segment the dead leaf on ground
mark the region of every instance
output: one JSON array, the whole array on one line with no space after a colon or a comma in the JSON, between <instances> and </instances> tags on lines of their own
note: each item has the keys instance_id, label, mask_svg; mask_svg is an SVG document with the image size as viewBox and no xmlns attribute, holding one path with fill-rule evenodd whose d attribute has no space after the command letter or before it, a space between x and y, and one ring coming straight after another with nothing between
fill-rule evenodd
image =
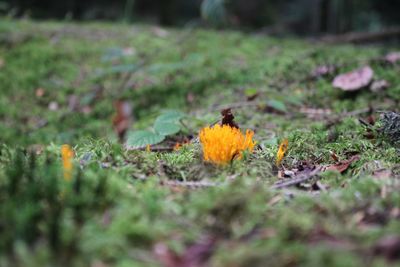
<instances>
[{"instance_id":1,"label":"dead leaf on ground","mask_svg":"<svg viewBox=\"0 0 400 267\"><path fill-rule=\"evenodd\" d=\"M272 188L279 189L288 187L296 185L302 185L313 190L324 191L328 189L326 186L321 183L307 183L319 174L326 171L331 170L335 170L342 173L348 169L351 164L360 159L359 155L353 155L350 159L346 160L340 161L335 164L325 166L323 165L318 165L308 162L304 162L300 164L295 168L291 170L286 170L278 172L278 177L281 179L273 185Z\"/></svg>"},{"instance_id":2,"label":"dead leaf on ground","mask_svg":"<svg viewBox=\"0 0 400 267\"><path fill-rule=\"evenodd\" d=\"M117 101L116 101L114 105L116 110L116 114L113 119L112 122L115 131L118 137L121 142L125 139L125 135L132 121L132 108L130 103L125 101L119 100Z\"/></svg>"},{"instance_id":3,"label":"dead leaf on ground","mask_svg":"<svg viewBox=\"0 0 400 267\"><path fill-rule=\"evenodd\" d=\"M374 252L376 255L380 255L385 257L388 260L392 261L400 259L400 235L390 235L384 237L380 239L374 247Z\"/></svg>"},{"instance_id":4,"label":"dead leaf on ground","mask_svg":"<svg viewBox=\"0 0 400 267\"><path fill-rule=\"evenodd\" d=\"M49 103L48 108L50 111L57 111L59 108L59 104L57 102L53 101Z\"/></svg>"},{"instance_id":5,"label":"dead leaf on ground","mask_svg":"<svg viewBox=\"0 0 400 267\"><path fill-rule=\"evenodd\" d=\"M341 173L342 173L347 170L352 163L360 159L359 155L355 155L350 158L351 159L341 161L335 164L325 167L324 171L335 170Z\"/></svg>"},{"instance_id":6,"label":"dead leaf on ground","mask_svg":"<svg viewBox=\"0 0 400 267\"><path fill-rule=\"evenodd\" d=\"M79 98L77 95L70 95L68 99L68 107L70 111L78 111L80 107L80 103Z\"/></svg>"},{"instance_id":7,"label":"dead leaf on ground","mask_svg":"<svg viewBox=\"0 0 400 267\"><path fill-rule=\"evenodd\" d=\"M210 236L205 236L197 242L186 248L182 255L179 255L169 249L164 243L160 243L156 244L153 250L156 257L161 262L163 266L168 267L202 267L207 266L207 262L213 253L215 249L217 243L217 239Z\"/></svg>"},{"instance_id":8,"label":"dead leaf on ground","mask_svg":"<svg viewBox=\"0 0 400 267\"><path fill-rule=\"evenodd\" d=\"M332 65L320 65L322 66L317 66L311 73L311 77L315 79L321 77L327 76L328 75L332 75L334 74L336 70L336 66Z\"/></svg>"},{"instance_id":9,"label":"dead leaf on ground","mask_svg":"<svg viewBox=\"0 0 400 267\"><path fill-rule=\"evenodd\" d=\"M256 99L259 95L258 91L257 93L256 93L252 95L247 96L247 99L246 97L247 101L252 101Z\"/></svg>"},{"instance_id":10,"label":"dead leaf on ground","mask_svg":"<svg viewBox=\"0 0 400 267\"><path fill-rule=\"evenodd\" d=\"M334 235L328 232L326 229L319 225L317 225L308 233L307 238L309 243L313 245L318 245L322 243L328 244L329 246L334 247L350 249L354 246L348 241L343 239L340 239Z\"/></svg>"},{"instance_id":11,"label":"dead leaf on ground","mask_svg":"<svg viewBox=\"0 0 400 267\"><path fill-rule=\"evenodd\" d=\"M152 33L158 37L163 38L167 37L169 34L170 33L166 30L160 27L156 26L155 25L152 29Z\"/></svg>"},{"instance_id":12,"label":"dead leaf on ground","mask_svg":"<svg viewBox=\"0 0 400 267\"><path fill-rule=\"evenodd\" d=\"M331 151L329 151L331 157L335 162L339 162L339 159L335 152Z\"/></svg>"},{"instance_id":13,"label":"dead leaf on ground","mask_svg":"<svg viewBox=\"0 0 400 267\"><path fill-rule=\"evenodd\" d=\"M381 179L386 179L391 177L392 175L392 171L388 169L382 168L383 169L379 169L372 172L374 173L372 173L374 178Z\"/></svg>"},{"instance_id":14,"label":"dead leaf on ground","mask_svg":"<svg viewBox=\"0 0 400 267\"><path fill-rule=\"evenodd\" d=\"M333 113L331 109L323 109L315 108L304 107L300 108L299 112L306 115L308 119L309 118L312 119L316 119L321 120L329 116Z\"/></svg>"},{"instance_id":15,"label":"dead leaf on ground","mask_svg":"<svg viewBox=\"0 0 400 267\"><path fill-rule=\"evenodd\" d=\"M286 178L280 180L273 185L272 188L276 189L280 189L285 188L292 186L297 186L305 183L309 181L320 173L322 169L321 167L306 163L303 164L303 163L294 169L290 171L279 172L280 178Z\"/></svg>"},{"instance_id":16,"label":"dead leaf on ground","mask_svg":"<svg viewBox=\"0 0 400 267\"><path fill-rule=\"evenodd\" d=\"M333 87L341 89L344 91L356 91L361 89L369 85L371 82L373 78L374 73L371 67L367 66L360 68L347 73L341 74L335 77L335 78L332 83Z\"/></svg>"},{"instance_id":17,"label":"dead leaf on ground","mask_svg":"<svg viewBox=\"0 0 400 267\"><path fill-rule=\"evenodd\" d=\"M230 108L229 108L221 111L221 115L223 116L221 124L224 125L229 125L231 127L239 129L239 128L238 124L234 121L234 117L235 118Z\"/></svg>"},{"instance_id":18,"label":"dead leaf on ground","mask_svg":"<svg viewBox=\"0 0 400 267\"><path fill-rule=\"evenodd\" d=\"M131 56L136 54L136 49L133 47L126 47L122 49L122 54L125 56Z\"/></svg>"},{"instance_id":19,"label":"dead leaf on ground","mask_svg":"<svg viewBox=\"0 0 400 267\"><path fill-rule=\"evenodd\" d=\"M370 89L371 91L377 93L382 91L388 88L391 85L385 80L376 80L371 84Z\"/></svg>"},{"instance_id":20,"label":"dead leaf on ground","mask_svg":"<svg viewBox=\"0 0 400 267\"><path fill-rule=\"evenodd\" d=\"M35 144L31 145L27 148L28 152L32 153L36 155L40 155L45 150L45 146L41 144Z\"/></svg>"},{"instance_id":21,"label":"dead leaf on ground","mask_svg":"<svg viewBox=\"0 0 400 267\"><path fill-rule=\"evenodd\" d=\"M190 104L194 103L195 99L195 95L191 92L189 92L186 96L186 100L188 104Z\"/></svg>"},{"instance_id":22,"label":"dead leaf on ground","mask_svg":"<svg viewBox=\"0 0 400 267\"><path fill-rule=\"evenodd\" d=\"M388 53L384 58L388 63L394 64L400 61L400 52L390 52L392 53Z\"/></svg>"}]
</instances>

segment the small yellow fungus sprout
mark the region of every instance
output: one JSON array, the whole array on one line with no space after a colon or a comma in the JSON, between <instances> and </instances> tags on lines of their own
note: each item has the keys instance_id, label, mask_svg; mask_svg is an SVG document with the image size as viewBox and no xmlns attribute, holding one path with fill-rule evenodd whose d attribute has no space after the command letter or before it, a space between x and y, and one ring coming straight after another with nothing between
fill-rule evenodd
<instances>
[{"instance_id":1,"label":"small yellow fungus sprout","mask_svg":"<svg viewBox=\"0 0 400 267\"><path fill-rule=\"evenodd\" d=\"M280 165L283 159L288 148L288 139L284 139L281 143L278 150L276 158L276 164L277 166Z\"/></svg>"},{"instance_id":2,"label":"small yellow fungus sprout","mask_svg":"<svg viewBox=\"0 0 400 267\"><path fill-rule=\"evenodd\" d=\"M203 154L204 160L219 165L224 165L235 159L242 159L244 151L252 152L256 143L253 140L254 131L247 130L245 135L237 128L226 125L220 125L218 124L211 127L206 127L201 130L199 136L203 149Z\"/></svg>"},{"instance_id":3,"label":"small yellow fungus sprout","mask_svg":"<svg viewBox=\"0 0 400 267\"><path fill-rule=\"evenodd\" d=\"M181 149L182 145L181 143L177 142L176 142L173 148L174 151L179 151L177 150Z\"/></svg>"},{"instance_id":4,"label":"small yellow fungus sprout","mask_svg":"<svg viewBox=\"0 0 400 267\"><path fill-rule=\"evenodd\" d=\"M61 146L61 154L62 158L63 166L64 179L68 181L71 180L72 176L73 167L73 163L72 161L74 156L74 152L72 148L68 145L65 144Z\"/></svg>"}]
</instances>

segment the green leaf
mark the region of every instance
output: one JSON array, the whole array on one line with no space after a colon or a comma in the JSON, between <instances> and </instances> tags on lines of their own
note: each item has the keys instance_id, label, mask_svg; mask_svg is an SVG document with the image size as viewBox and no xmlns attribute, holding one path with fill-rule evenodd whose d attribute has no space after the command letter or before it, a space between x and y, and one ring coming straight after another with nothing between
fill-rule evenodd
<instances>
[{"instance_id":1,"label":"green leaf","mask_svg":"<svg viewBox=\"0 0 400 267\"><path fill-rule=\"evenodd\" d=\"M179 124L169 122L157 121L154 124L154 128L156 132L162 135L171 135L175 134L179 132L181 128Z\"/></svg>"},{"instance_id":2,"label":"green leaf","mask_svg":"<svg viewBox=\"0 0 400 267\"><path fill-rule=\"evenodd\" d=\"M160 123L158 122L169 123L175 123L175 124L179 123L180 119L181 119L186 116L185 115L185 114L181 112L172 110L173 111L168 111L164 113L157 117L155 124Z\"/></svg>"},{"instance_id":3,"label":"green leaf","mask_svg":"<svg viewBox=\"0 0 400 267\"><path fill-rule=\"evenodd\" d=\"M148 145L152 145L157 144L161 142L165 139L165 136L145 130L138 130L140 131L129 132L126 144L128 148L133 149L143 148L147 146Z\"/></svg>"},{"instance_id":4,"label":"green leaf","mask_svg":"<svg viewBox=\"0 0 400 267\"><path fill-rule=\"evenodd\" d=\"M287 110L286 106L283 102L276 100L269 100L267 103L268 106L273 108L279 111L283 112L287 112Z\"/></svg>"},{"instance_id":5,"label":"green leaf","mask_svg":"<svg viewBox=\"0 0 400 267\"><path fill-rule=\"evenodd\" d=\"M252 96L258 93L258 90L255 88L246 88L244 92L247 97Z\"/></svg>"}]
</instances>

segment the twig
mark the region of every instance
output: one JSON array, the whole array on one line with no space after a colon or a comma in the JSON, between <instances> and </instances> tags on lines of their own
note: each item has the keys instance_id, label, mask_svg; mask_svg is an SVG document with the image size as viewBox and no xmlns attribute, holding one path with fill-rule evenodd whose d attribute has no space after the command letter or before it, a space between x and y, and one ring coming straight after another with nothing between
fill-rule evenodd
<instances>
[{"instance_id":1,"label":"twig","mask_svg":"<svg viewBox=\"0 0 400 267\"><path fill-rule=\"evenodd\" d=\"M400 27L393 27L388 29L382 30L378 32L354 32L341 35L329 36L322 38L321 41L332 44L341 43L356 43L376 41L394 37L399 37L400 35Z\"/></svg>"},{"instance_id":2,"label":"twig","mask_svg":"<svg viewBox=\"0 0 400 267\"><path fill-rule=\"evenodd\" d=\"M355 116L360 115L366 113L372 113L373 111L374 110L370 107L367 108L356 110L349 112L345 112L340 114L335 117L334 117L327 122L326 127L329 128L334 125L340 122L346 118Z\"/></svg>"},{"instance_id":3,"label":"twig","mask_svg":"<svg viewBox=\"0 0 400 267\"><path fill-rule=\"evenodd\" d=\"M180 187L197 188L201 188L214 187L222 185L222 183L218 183L202 181L197 181L199 182L193 181L161 181L160 183L163 185L174 187Z\"/></svg>"},{"instance_id":4,"label":"twig","mask_svg":"<svg viewBox=\"0 0 400 267\"><path fill-rule=\"evenodd\" d=\"M321 167L317 167L317 168L311 171L312 172L302 173L298 175L289 181L276 183L270 188L275 189L280 189L288 187L302 183L307 181L312 178L316 175L321 172L322 168Z\"/></svg>"}]
</instances>

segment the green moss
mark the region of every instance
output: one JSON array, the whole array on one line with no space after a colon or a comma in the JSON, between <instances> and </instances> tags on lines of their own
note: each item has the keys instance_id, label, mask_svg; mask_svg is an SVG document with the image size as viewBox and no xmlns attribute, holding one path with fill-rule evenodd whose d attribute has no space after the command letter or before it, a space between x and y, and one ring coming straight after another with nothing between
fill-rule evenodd
<instances>
[{"instance_id":1,"label":"green moss","mask_svg":"<svg viewBox=\"0 0 400 267\"><path fill-rule=\"evenodd\" d=\"M375 243L384 236L397 234L400 228L396 215L400 207L398 175L399 149L377 136L369 140L366 128L357 119L366 115L344 116L347 112L373 107L377 109L396 110L400 99L398 67L371 61L377 79L385 79L392 85L380 94L364 89L354 95L345 94L331 85L332 76L309 79L310 72L319 65L332 64L340 66L339 72L348 71L387 51L384 46L318 45L295 39L278 39L235 32L196 29L177 43L186 34L183 30L167 29L167 36L158 36L154 27L100 23L80 24L1 20L0 25L0 58L5 62L0 71L0 227L5 234L0 237L0 266L83 266L104 264L110 266L161 266L154 252L157 245L164 244L179 254L184 254L187 248L210 235L219 237L209 263L214 266L387 266L383 256L373 254ZM184 130L179 134L196 136L199 129L218 120L221 107L236 102L234 113L242 130L253 129L259 147L242 160L223 167L217 167L202 161L200 144L194 142L175 152L126 151L113 132L112 121L115 111L113 104L118 98L132 103L134 117L132 129L144 129L152 126L155 118L165 109L177 109L188 114ZM344 173L326 172L320 175L320 182L327 187L326 193L290 188L279 191L270 190L270 185L278 180L275 159L279 143L284 138L289 138L289 149L282 163L288 171L304 162L317 165L335 164L332 152L342 161L357 153L361 156ZM76 153L74 178L69 183L63 180L59 146L64 143L72 144ZM121 87L126 74L114 70L141 63L143 59L148 63ZM331 112L314 119L298 111L302 108L321 108ZM105 61L105 55L123 50L135 53ZM383 169L392 170L391 178L374 177L374 170ZM246 99L249 87L259 95L251 102ZM44 96L35 95L38 88L44 88ZM79 100L80 107L73 107L71 99ZM176 186L166 186L167 182L177 182ZM279 103L279 111L272 103Z\"/></svg>"}]
</instances>

